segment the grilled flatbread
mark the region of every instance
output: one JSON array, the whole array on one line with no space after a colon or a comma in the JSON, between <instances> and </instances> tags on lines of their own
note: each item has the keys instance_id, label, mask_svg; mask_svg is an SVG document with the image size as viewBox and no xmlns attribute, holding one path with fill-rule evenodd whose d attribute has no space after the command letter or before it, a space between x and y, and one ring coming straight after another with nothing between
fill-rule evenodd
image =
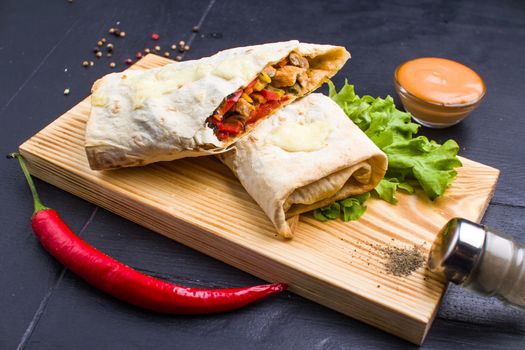
<instances>
[{"instance_id":1,"label":"grilled flatbread","mask_svg":"<svg viewBox=\"0 0 525 350\"><path fill-rule=\"evenodd\" d=\"M260 206L273 223L278 233L288 239L294 235L286 219L345 198L367 192L373 189L383 177L387 168L387 157L346 115L335 102L325 95L314 93L299 100L277 111L269 118L260 123L248 136L238 141L229 152L220 154L219 158L233 171L247 191Z\"/></svg>"},{"instance_id":2,"label":"grilled flatbread","mask_svg":"<svg viewBox=\"0 0 525 350\"><path fill-rule=\"evenodd\" d=\"M235 142L251 131L255 126L277 110L316 89L339 70L351 55L343 47L300 43L294 40L283 42L230 49L202 59L175 63L143 71L128 71L110 74L97 81L92 88L91 111L87 125L85 147L90 167L95 170L100 170L143 165L159 161L167 161L185 157L208 155L224 152Z\"/></svg>"}]
</instances>

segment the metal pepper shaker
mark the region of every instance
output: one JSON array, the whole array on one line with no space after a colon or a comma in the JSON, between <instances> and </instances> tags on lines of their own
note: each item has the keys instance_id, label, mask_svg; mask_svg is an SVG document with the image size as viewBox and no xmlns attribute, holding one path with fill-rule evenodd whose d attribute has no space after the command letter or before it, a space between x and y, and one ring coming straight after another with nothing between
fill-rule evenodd
<instances>
[{"instance_id":1,"label":"metal pepper shaker","mask_svg":"<svg viewBox=\"0 0 525 350\"><path fill-rule=\"evenodd\" d=\"M495 296L507 303L525 309L525 245L515 242L512 237L489 228L461 218L453 218L445 225L436 238L431 249L429 260L429 267L431 271L444 273L448 280L454 283L485 296Z\"/></svg>"}]
</instances>

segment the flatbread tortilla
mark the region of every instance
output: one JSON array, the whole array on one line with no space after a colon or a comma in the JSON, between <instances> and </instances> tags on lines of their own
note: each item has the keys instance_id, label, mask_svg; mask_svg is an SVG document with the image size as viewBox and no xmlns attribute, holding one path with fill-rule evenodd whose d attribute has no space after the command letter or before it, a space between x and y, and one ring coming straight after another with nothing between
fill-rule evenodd
<instances>
[{"instance_id":1,"label":"flatbread tortilla","mask_svg":"<svg viewBox=\"0 0 525 350\"><path fill-rule=\"evenodd\" d=\"M230 49L202 59L175 63L143 71L129 71L109 74L95 83L92 89L91 110L86 129L85 148L90 167L95 170L113 169L121 167L138 166L160 161L167 161L185 157L199 156L222 153L275 110L316 89L339 70L350 56L344 47L301 43L295 40L282 42ZM260 82L268 77L272 82L263 90L270 90L261 98L262 91L251 96L260 99L245 106L251 114L247 115L237 104L249 100L239 93L257 88L257 84L251 88L256 80ZM230 122L241 115L247 120L241 120L242 131L235 130L239 125L226 124L219 113L227 104L227 100L241 99L228 113ZM291 71L289 75L269 77L263 70L275 75L275 69L269 66L284 63L286 68L279 66L277 72ZM292 54L307 59L307 71L300 67L301 63L291 59ZM255 114L250 107L271 105L265 113ZM286 77L295 77L294 86L287 86ZM299 74L306 77L300 83ZM276 93L279 101L272 97ZM282 87L276 89L272 84ZM263 109L258 107L257 113Z\"/></svg>"},{"instance_id":2,"label":"flatbread tortilla","mask_svg":"<svg viewBox=\"0 0 525 350\"><path fill-rule=\"evenodd\" d=\"M387 168L387 157L346 115L335 102L325 95L314 93L299 100L274 113L271 117L263 121L246 137L238 141L229 152L219 155L220 159L233 171L247 191L260 206L273 223L278 233L287 239L294 235L286 219L329 204L335 201L370 191L376 186L383 177Z\"/></svg>"}]
</instances>

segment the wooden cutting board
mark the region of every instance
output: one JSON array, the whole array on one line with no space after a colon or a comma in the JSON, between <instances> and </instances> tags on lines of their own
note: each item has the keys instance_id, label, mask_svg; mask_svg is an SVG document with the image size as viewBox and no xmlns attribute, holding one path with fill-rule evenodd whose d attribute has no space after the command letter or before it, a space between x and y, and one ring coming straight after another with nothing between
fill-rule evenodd
<instances>
[{"instance_id":1,"label":"wooden cutting board","mask_svg":"<svg viewBox=\"0 0 525 350\"><path fill-rule=\"evenodd\" d=\"M90 109L90 99L86 98L19 147L33 175L150 229L268 281L288 282L291 291L417 344L422 343L430 327L446 287L444 279L422 267L408 277L397 277L387 273L384 266L386 259L380 247L412 248L420 245L426 255L437 232L449 218L460 216L479 222L492 196L499 173L496 169L465 159L458 176L443 198L433 203L422 196L398 194L399 202L396 206L376 199L370 199L366 213L359 221L346 223L339 220L321 224L309 215L302 215L293 240L287 241L276 238L272 224L228 169L212 156L159 163L143 167L100 172L90 170L83 148L85 123ZM140 69L164 65L172 61L149 54L129 69Z\"/></svg>"}]
</instances>

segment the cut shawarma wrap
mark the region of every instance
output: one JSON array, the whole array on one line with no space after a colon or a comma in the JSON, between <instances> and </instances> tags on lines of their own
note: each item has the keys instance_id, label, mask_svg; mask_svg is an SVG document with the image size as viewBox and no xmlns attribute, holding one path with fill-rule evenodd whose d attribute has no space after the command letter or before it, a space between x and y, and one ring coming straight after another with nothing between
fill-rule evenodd
<instances>
[{"instance_id":1,"label":"cut shawarma wrap","mask_svg":"<svg viewBox=\"0 0 525 350\"><path fill-rule=\"evenodd\" d=\"M92 88L91 111L87 124L85 146L90 168L100 170L143 165L159 161L166 161L187 157L221 153L276 110L313 91L335 74L344 64L350 56L344 47L301 43L294 40L283 42L230 49L199 60L172 63L162 67L141 71L128 71L110 74L97 81Z\"/></svg>"},{"instance_id":2,"label":"cut shawarma wrap","mask_svg":"<svg viewBox=\"0 0 525 350\"><path fill-rule=\"evenodd\" d=\"M383 177L387 168L387 157L346 115L337 104L325 95L314 93L299 100L281 109L262 122L246 137L238 141L229 152L218 155L220 159L233 171L247 191L262 208L282 237L291 238L293 233L287 220L297 215L329 204L337 200L364 193L373 189Z\"/></svg>"}]
</instances>

